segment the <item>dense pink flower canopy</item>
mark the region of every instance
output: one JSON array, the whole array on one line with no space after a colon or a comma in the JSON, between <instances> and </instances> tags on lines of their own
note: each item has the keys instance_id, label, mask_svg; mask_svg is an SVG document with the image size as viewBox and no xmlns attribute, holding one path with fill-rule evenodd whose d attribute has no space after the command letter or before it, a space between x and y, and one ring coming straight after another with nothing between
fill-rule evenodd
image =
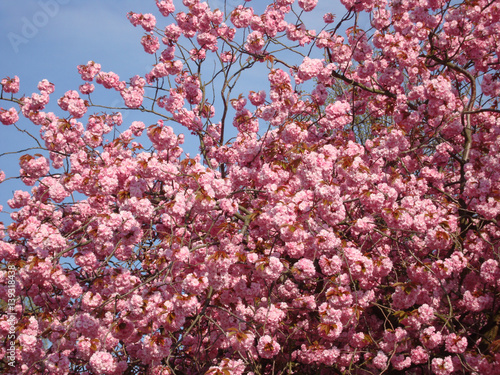
<instances>
[{"instance_id":1,"label":"dense pink flower canopy","mask_svg":"<svg viewBox=\"0 0 500 375\"><path fill-rule=\"evenodd\" d=\"M332 9L311 21L310 14L328 7L329 0L273 0L263 10L249 2L222 10L198 0L156 0L158 14L129 13L125 20L145 33L138 41L151 56L150 72L127 79L92 60L75 68L83 83L54 99L54 84L42 79L36 93L20 95L20 78L1 77L0 123L25 129L40 141L40 152L21 155L19 176L0 175L0 182L17 176L27 186L8 200L11 222L0 226L0 335L0 372L7 374L368 374L391 373L432 374L500 374L500 108L500 2L493 0L446 1L442 0L341 0L345 9ZM123 102L119 109L97 105L92 95L108 90L120 93ZM199 140L199 155L192 157L183 152L184 131ZM148 120L126 122L125 111L147 112ZM45 111L50 100L59 104L58 113Z\"/></svg>"}]
</instances>

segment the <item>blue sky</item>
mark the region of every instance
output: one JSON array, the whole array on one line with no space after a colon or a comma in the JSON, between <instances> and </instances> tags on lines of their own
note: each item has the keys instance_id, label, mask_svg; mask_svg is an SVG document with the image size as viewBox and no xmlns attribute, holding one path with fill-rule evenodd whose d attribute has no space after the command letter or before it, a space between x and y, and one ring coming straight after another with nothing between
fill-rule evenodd
<instances>
[{"instance_id":1,"label":"blue sky","mask_svg":"<svg viewBox=\"0 0 500 375\"><path fill-rule=\"evenodd\" d=\"M125 0L104 2L95 0L84 1L72 0L28 0L20 2L0 2L0 46L3 57L0 61L0 71L2 75L19 75L22 81L21 91L29 93L35 90L37 82L44 78L56 84L57 91L62 94L69 89L73 89L81 82L75 66L94 60L102 64L104 70L111 70L128 79L130 75L146 72L146 66L151 60L144 54L138 41L142 35L141 30L133 27L126 18L127 12L134 9L149 11L156 7L153 1ZM40 4L56 4L59 9L49 16ZM68 3L59 5L59 1Z\"/></svg>"},{"instance_id":2,"label":"blue sky","mask_svg":"<svg viewBox=\"0 0 500 375\"><path fill-rule=\"evenodd\" d=\"M46 110L62 114L57 105L57 99L69 90L76 90L82 81L77 71L77 65L93 60L101 64L103 71L112 71L118 74L123 81L137 74L142 76L150 70L155 58L145 53L139 42L144 32L140 27L134 28L126 18L127 12L152 13L161 19L154 0L32 0L12 1L2 0L0 6L0 78L19 76L21 81L20 95L38 92L36 86L40 80L47 79L55 84L56 92L51 95L51 102ZM16 131L14 127L0 126L0 153L6 153L37 145L34 141ZM26 190L31 188L26 187L17 180L11 180L0 184L0 203L8 212L7 199L11 198L13 191L19 189ZM310 26L315 20L327 11L335 13L335 8L339 9L337 1L327 0L320 0L316 12L305 14L304 18ZM119 94L98 87L93 97L99 104L112 106L121 104ZM18 159L21 154L0 157L0 170L4 170L8 176L16 175L19 170ZM17 126L38 135L39 129L22 117ZM155 122L146 120L136 113L124 114L124 119L127 124L134 120L142 120L148 125ZM261 11L270 2L255 0L247 4ZM183 149L192 155L197 153L197 146L189 140ZM212 9L224 7L224 0L209 0ZM244 0L226 0L227 12ZM9 222L8 216L4 212L0 216L0 221ZM177 8L183 8L181 0L173 0ZM249 86L244 95L250 90L257 91L262 88ZM9 108L9 103L1 102L0 107ZM159 19L159 25L167 25L164 20ZM338 20L344 12L340 7ZM97 96L99 92L105 94Z\"/></svg>"}]
</instances>

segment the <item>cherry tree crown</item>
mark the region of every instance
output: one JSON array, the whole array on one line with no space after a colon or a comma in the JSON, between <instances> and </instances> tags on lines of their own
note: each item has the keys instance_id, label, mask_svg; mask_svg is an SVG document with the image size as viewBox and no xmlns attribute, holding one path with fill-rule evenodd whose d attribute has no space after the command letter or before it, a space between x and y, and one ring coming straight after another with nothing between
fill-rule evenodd
<instances>
[{"instance_id":1,"label":"cherry tree crown","mask_svg":"<svg viewBox=\"0 0 500 375\"><path fill-rule=\"evenodd\" d=\"M56 84L42 80L32 95L21 94L19 77L0 80L0 123L15 128L38 144L35 152L20 151L18 176L0 172L2 184L18 178L26 187L15 191L2 210L11 218L0 225L0 321L0 343L0 372L7 374L75 374L98 375L141 374L438 374L500 374L500 107L500 2L493 0L343 0L337 6L327 0L275 0L262 4L190 0L156 0L158 14L130 12L125 19L144 33L137 41L152 58L149 73L125 79L94 60L77 66L82 84L54 99ZM121 104L113 109L95 102L96 93L120 93ZM185 139L196 140L196 157L183 150ZM49 100L57 102L56 112L49 111ZM138 120L127 121L126 112Z\"/></svg>"}]
</instances>

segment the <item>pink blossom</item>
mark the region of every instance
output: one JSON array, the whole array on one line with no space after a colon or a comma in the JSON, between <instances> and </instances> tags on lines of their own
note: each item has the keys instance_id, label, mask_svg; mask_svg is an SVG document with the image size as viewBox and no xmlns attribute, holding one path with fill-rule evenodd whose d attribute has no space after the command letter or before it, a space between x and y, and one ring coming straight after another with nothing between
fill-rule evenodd
<instances>
[{"instance_id":1,"label":"pink blossom","mask_svg":"<svg viewBox=\"0 0 500 375\"><path fill-rule=\"evenodd\" d=\"M301 80L305 81L317 76L320 72L323 67L323 62L318 59L312 59L306 56L303 61L299 68L298 72L298 76Z\"/></svg>"},{"instance_id":2,"label":"pink blossom","mask_svg":"<svg viewBox=\"0 0 500 375\"><path fill-rule=\"evenodd\" d=\"M468 311L478 312L488 308L493 301L492 297L489 295L481 293L472 293L468 289L463 295L463 302L466 307Z\"/></svg>"},{"instance_id":3,"label":"pink blossom","mask_svg":"<svg viewBox=\"0 0 500 375\"><path fill-rule=\"evenodd\" d=\"M500 93L500 80L498 80L498 76L495 80L491 74L485 74L483 78L483 80L481 84L481 88L484 94L489 96L491 97L495 97L499 95Z\"/></svg>"},{"instance_id":4,"label":"pink blossom","mask_svg":"<svg viewBox=\"0 0 500 375\"><path fill-rule=\"evenodd\" d=\"M424 304L418 308L419 318L420 322L424 324L429 324L435 318L434 314L435 312L434 308L433 308L427 304Z\"/></svg>"},{"instance_id":5,"label":"pink blossom","mask_svg":"<svg viewBox=\"0 0 500 375\"><path fill-rule=\"evenodd\" d=\"M45 364L48 370L53 374L68 374L70 366L70 362L67 356L62 353L52 353L47 357Z\"/></svg>"},{"instance_id":6,"label":"pink blossom","mask_svg":"<svg viewBox=\"0 0 500 375\"><path fill-rule=\"evenodd\" d=\"M49 187L48 191L48 195L57 203L61 203L65 198L69 196L69 194L65 187L58 179L52 178L45 178L44 180L43 178L43 183L47 185Z\"/></svg>"},{"instance_id":7,"label":"pink blossom","mask_svg":"<svg viewBox=\"0 0 500 375\"><path fill-rule=\"evenodd\" d=\"M255 54L256 54L260 53L265 44L265 41L262 33L258 31L253 31L253 32L249 34L247 38L247 42L245 44L245 49L249 52Z\"/></svg>"},{"instance_id":8,"label":"pink blossom","mask_svg":"<svg viewBox=\"0 0 500 375\"><path fill-rule=\"evenodd\" d=\"M140 14L132 12L129 12L127 16L129 20L134 26L138 26L138 25L142 26L145 31L149 32L153 31L156 25L156 19L153 15L149 13L145 14Z\"/></svg>"},{"instance_id":9,"label":"pink blossom","mask_svg":"<svg viewBox=\"0 0 500 375\"><path fill-rule=\"evenodd\" d=\"M282 32L287 28L287 23L284 19L285 13L279 10L271 8L268 8L261 18L262 26L266 34L270 37L275 37L278 32ZM252 29L259 30L259 24L255 24L251 24ZM252 19L252 23L256 20L255 15Z\"/></svg>"},{"instance_id":10,"label":"pink blossom","mask_svg":"<svg viewBox=\"0 0 500 375\"><path fill-rule=\"evenodd\" d=\"M212 375L220 373L226 374L225 373L233 375L242 375L245 369L245 365L241 359L235 360L223 359L221 363L217 366L213 366L209 368L209 370L205 373L208 375Z\"/></svg>"},{"instance_id":11,"label":"pink blossom","mask_svg":"<svg viewBox=\"0 0 500 375\"><path fill-rule=\"evenodd\" d=\"M237 111L233 121L233 125L241 132L258 132L258 120L253 117L250 111L246 109L241 110Z\"/></svg>"},{"instance_id":12,"label":"pink blossom","mask_svg":"<svg viewBox=\"0 0 500 375\"><path fill-rule=\"evenodd\" d=\"M92 368L98 373L103 374L111 374L115 371L116 367L116 363L114 359L110 353L101 351L96 351L91 357L89 363Z\"/></svg>"},{"instance_id":13,"label":"pink blossom","mask_svg":"<svg viewBox=\"0 0 500 375\"><path fill-rule=\"evenodd\" d=\"M296 262L293 268L293 271L297 279L302 280L313 278L316 273L316 270L314 264L310 259L303 258Z\"/></svg>"},{"instance_id":14,"label":"pink blossom","mask_svg":"<svg viewBox=\"0 0 500 375\"><path fill-rule=\"evenodd\" d=\"M130 79L130 86L136 88L143 88L146 84L146 80L142 77L138 75L136 75Z\"/></svg>"},{"instance_id":15,"label":"pink blossom","mask_svg":"<svg viewBox=\"0 0 500 375\"><path fill-rule=\"evenodd\" d=\"M173 46L169 46L164 50L162 51L161 56L160 58L162 62L171 61L175 59L175 47Z\"/></svg>"},{"instance_id":16,"label":"pink blossom","mask_svg":"<svg viewBox=\"0 0 500 375\"><path fill-rule=\"evenodd\" d=\"M233 108L237 111L239 111L243 110L247 102L246 98L240 97L237 99L235 99L231 100L231 104Z\"/></svg>"},{"instance_id":17,"label":"pink blossom","mask_svg":"<svg viewBox=\"0 0 500 375\"><path fill-rule=\"evenodd\" d=\"M480 274L481 272L481 277L487 282L494 285L500 277L500 268L498 264L498 261L493 259L489 259L481 265Z\"/></svg>"},{"instance_id":18,"label":"pink blossom","mask_svg":"<svg viewBox=\"0 0 500 375\"><path fill-rule=\"evenodd\" d=\"M146 52L150 54L153 54L160 48L159 39L155 36L149 34L144 36L141 39L141 44L142 44L145 51Z\"/></svg>"},{"instance_id":19,"label":"pink blossom","mask_svg":"<svg viewBox=\"0 0 500 375\"><path fill-rule=\"evenodd\" d=\"M274 340L271 336L267 335L263 335L259 340L258 343L257 348L259 355L263 358L272 358L278 354L281 348L281 347L278 342Z\"/></svg>"},{"instance_id":20,"label":"pink blossom","mask_svg":"<svg viewBox=\"0 0 500 375\"><path fill-rule=\"evenodd\" d=\"M197 294L201 293L204 290L208 287L208 280L205 276L201 277L196 277L196 276L192 274L188 274L186 278L184 279L183 283L183 287L188 293Z\"/></svg>"},{"instance_id":21,"label":"pink blossom","mask_svg":"<svg viewBox=\"0 0 500 375\"><path fill-rule=\"evenodd\" d=\"M221 53L221 60L225 63L230 63L235 61L235 57L232 52L226 51L228 52L225 52Z\"/></svg>"},{"instance_id":22,"label":"pink blossom","mask_svg":"<svg viewBox=\"0 0 500 375\"><path fill-rule=\"evenodd\" d=\"M163 39L163 43L170 46L177 42L178 39L182 33L182 31L180 27L175 24L171 24L166 27L164 33L165 35Z\"/></svg>"},{"instance_id":23,"label":"pink blossom","mask_svg":"<svg viewBox=\"0 0 500 375\"><path fill-rule=\"evenodd\" d=\"M319 264L324 275L328 276L332 276L340 272L342 264L342 263L339 257L335 255L331 258L328 258L324 255L322 255L319 260Z\"/></svg>"},{"instance_id":24,"label":"pink blossom","mask_svg":"<svg viewBox=\"0 0 500 375\"><path fill-rule=\"evenodd\" d=\"M313 10L316 6L318 2L318 0L298 0L298 4L304 11L309 12Z\"/></svg>"},{"instance_id":25,"label":"pink blossom","mask_svg":"<svg viewBox=\"0 0 500 375\"><path fill-rule=\"evenodd\" d=\"M169 97L163 97L159 99L158 105L172 113L174 113L178 111L184 106L184 102L185 98L183 94L178 92L177 90L171 89L170 88L170 93Z\"/></svg>"},{"instance_id":26,"label":"pink blossom","mask_svg":"<svg viewBox=\"0 0 500 375\"><path fill-rule=\"evenodd\" d=\"M445 339L445 346L447 351L451 353L462 353L466 350L468 345L467 340L465 337L461 337L456 335L455 333L450 333Z\"/></svg>"},{"instance_id":27,"label":"pink blossom","mask_svg":"<svg viewBox=\"0 0 500 375\"><path fill-rule=\"evenodd\" d=\"M97 293L95 294L91 292L87 292L83 295L82 302L82 307L83 307L85 311L90 311L98 306L102 303L102 299L101 295Z\"/></svg>"},{"instance_id":28,"label":"pink blossom","mask_svg":"<svg viewBox=\"0 0 500 375\"><path fill-rule=\"evenodd\" d=\"M185 37L190 38L194 37L197 31L199 26L199 17L194 17L190 14L186 14L185 12L180 12L176 14L176 21Z\"/></svg>"},{"instance_id":29,"label":"pink blossom","mask_svg":"<svg viewBox=\"0 0 500 375\"><path fill-rule=\"evenodd\" d=\"M161 78L170 75L174 75L179 73L182 71L183 65L181 61L177 60L175 61L169 61L162 63L156 64L149 74L149 80L147 75L146 78L147 81L151 82L155 79Z\"/></svg>"},{"instance_id":30,"label":"pink blossom","mask_svg":"<svg viewBox=\"0 0 500 375\"><path fill-rule=\"evenodd\" d=\"M16 109L12 107L8 110L6 110L2 108L0 108L0 122L4 125L11 125L15 123L19 120L19 117Z\"/></svg>"},{"instance_id":31,"label":"pink blossom","mask_svg":"<svg viewBox=\"0 0 500 375\"><path fill-rule=\"evenodd\" d=\"M141 87L134 87L132 86L130 87L120 91L121 96L124 100L126 106L130 108L139 108L142 104L144 96L144 89Z\"/></svg>"},{"instance_id":32,"label":"pink blossom","mask_svg":"<svg viewBox=\"0 0 500 375\"><path fill-rule=\"evenodd\" d=\"M44 79L38 83L37 88L42 92L47 92L45 93L51 94L55 91L55 87L53 83L50 82L46 79Z\"/></svg>"},{"instance_id":33,"label":"pink blossom","mask_svg":"<svg viewBox=\"0 0 500 375\"><path fill-rule=\"evenodd\" d=\"M90 61L85 65L80 65L78 66L78 70L79 74L81 74L83 80L88 81L92 81L96 75L100 72L101 69L101 65L94 62L95 61Z\"/></svg>"},{"instance_id":34,"label":"pink blossom","mask_svg":"<svg viewBox=\"0 0 500 375\"><path fill-rule=\"evenodd\" d=\"M141 121L135 121L131 123L130 129L135 136L140 136L144 130L145 128L145 124Z\"/></svg>"},{"instance_id":35,"label":"pink blossom","mask_svg":"<svg viewBox=\"0 0 500 375\"><path fill-rule=\"evenodd\" d=\"M327 23L333 23L335 19L335 15L334 15L331 13L326 13L323 17L324 22Z\"/></svg>"},{"instance_id":36,"label":"pink blossom","mask_svg":"<svg viewBox=\"0 0 500 375\"><path fill-rule=\"evenodd\" d=\"M158 8L162 15L166 17L175 11L175 7L173 3L173 0L156 0L156 3Z\"/></svg>"},{"instance_id":37,"label":"pink blossom","mask_svg":"<svg viewBox=\"0 0 500 375\"><path fill-rule=\"evenodd\" d=\"M50 165L48 160L44 157L40 155L38 157L34 157L30 155L25 155L20 158L20 165L21 167L20 174L27 184L33 185L35 180L41 177L46 175L50 169Z\"/></svg>"},{"instance_id":38,"label":"pink blossom","mask_svg":"<svg viewBox=\"0 0 500 375\"><path fill-rule=\"evenodd\" d=\"M412 361L410 357L406 357L403 355L397 355L393 357L392 356L391 363L395 369L400 371L406 368L411 366Z\"/></svg>"},{"instance_id":39,"label":"pink blossom","mask_svg":"<svg viewBox=\"0 0 500 375\"><path fill-rule=\"evenodd\" d=\"M278 308L274 305L272 305L268 308L266 307L262 307L257 310L254 319L259 322L266 325L271 330L277 329L281 321L286 317L286 312Z\"/></svg>"},{"instance_id":40,"label":"pink blossom","mask_svg":"<svg viewBox=\"0 0 500 375\"><path fill-rule=\"evenodd\" d=\"M191 55L191 60L195 61L200 60L205 60L206 58L206 52L207 52L205 48L202 48L198 49L194 48L189 51L190 57Z\"/></svg>"},{"instance_id":41,"label":"pink blossom","mask_svg":"<svg viewBox=\"0 0 500 375\"><path fill-rule=\"evenodd\" d=\"M442 336L440 332L438 331L433 327L430 327L425 329L422 333L420 337L420 340L425 347L432 350L442 343Z\"/></svg>"},{"instance_id":42,"label":"pink blossom","mask_svg":"<svg viewBox=\"0 0 500 375\"><path fill-rule=\"evenodd\" d=\"M122 125L123 121L122 113L116 112L106 116L106 124L110 126L118 126Z\"/></svg>"},{"instance_id":43,"label":"pink blossom","mask_svg":"<svg viewBox=\"0 0 500 375\"><path fill-rule=\"evenodd\" d=\"M119 80L119 76L116 73L112 72L99 72L96 77L96 81L98 84L102 84L104 87L108 89L113 88L118 89L121 84Z\"/></svg>"},{"instance_id":44,"label":"pink blossom","mask_svg":"<svg viewBox=\"0 0 500 375\"><path fill-rule=\"evenodd\" d=\"M262 91L256 92L251 91L248 96L249 99L252 104L256 106L262 105L265 101L266 95L265 91L261 90Z\"/></svg>"},{"instance_id":45,"label":"pink blossom","mask_svg":"<svg viewBox=\"0 0 500 375\"><path fill-rule=\"evenodd\" d=\"M322 84L318 84L311 94L317 104L321 105L325 103L326 99L327 99L328 93L326 89Z\"/></svg>"},{"instance_id":46,"label":"pink blossom","mask_svg":"<svg viewBox=\"0 0 500 375\"><path fill-rule=\"evenodd\" d=\"M178 122L187 128L192 131L197 131L201 130L202 126L202 123L200 117L196 115L193 111L189 111L183 108L180 111L174 114L174 120Z\"/></svg>"},{"instance_id":47,"label":"pink blossom","mask_svg":"<svg viewBox=\"0 0 500 375\"><path fill-rule=\"evenodd\" d=\"M351 110L350 104L345 101L337 101L326 106L325 111L326 116L324 120L320 120L320 124L326 129L341 129L350 122L350 118L349 114Z\"/></svg>"},{"instance_id":48,"label":"pink blossom","mask_svg":"<svg viewBox=\"0 0 500 375\"><path fill-rule=\"evenodd\" d=\"M19 86L20 82L19 77L15 76L13 77L15 78L6 77L8 78L3 78L0 82L2 86L2 90L7 93L11 93L16 94L19 90Z\"/></svg>"},{"instance_id":49,"label":"pink blossom","mask_svg":"<svg viewBox=\"0 0 500 375\"><path fill-rule=\"evenodd\" d=\"M64 96L57 101L62 110L66 110L75 118L81 118L85 114L87 110L87 106L84 100L80 99L78 92L73 90L71 90L66 92Z\"/></svg>"},{"instance_id":50,"label":"pink blossom","mask_svg":"<svg viewBox=\"0 0 500 375\"><path fill-rule=\"evenodd\" d=\"M283 264L278 257L274 256L270 256L266 265L263 270L264 275L265 273L265 278L270 281L273 281L280 277L280 276L284 270L284 268Z\"/></svg>"},{"instance_id":51,"label":"pink blossom","mask_svg":"<svg viewBox=\"0 0 500 375\"><path fill-rule=\"evenodd\" d=\"M19 341L23 348L26 348L27 351L31 351L35 350L37 343L37 339L35 336L23 333L19 335Z\"/></svg>"},{"instance_id":52,"label":"pink blossom","mask_svg":"<svg viewBox=\"0 0 500 375\"><path fill-rule=\"evenodd\" d=\"M380 351L379 350L377 354L373 359L373 364L376 368L381 370L386 368L387 366L388 357L386 356L384 352Z\"/></svg>"},{"instance_id":53,"label":"pink blossom","mask_svg":"<svg viewBox=\"0 0 500 375\"><path fill-rule=\"evenodd\" d=\"M250 23L251 20L254 14L252 8L245 8L241 5L238 5L238 7L234 9L231 13L231 21L236 28L244 28L249 27Z\"/></svg>"},{"instance_id":54,"label":"pink blossom","mask_svg":"<svg viewBox=\"0 0 500 375\"><path fill-rule=\"evenodd\" d=\"M79 90L82 94L87 95L91 94L94 91L95 87L94 85L87 82L84 84L79 86Z\"/></svg>"},{"instance_id":55,"label":"pink blossom","mask_svg":"<svg viewBox=\"0 0 500 375\"><path fill-rule=\"evenodd\" d=\"M419 346L414 349L411 350L411 362L414 364L421 364L427 362L429 357L427 352L423 347Z\"/></svg>"},{"instance_id":56,"label":"pink blossom","mask_svg":"<svg viewBox=\"0 0 500 375\"><path fill-rule=\"evenodd\" d=\"M448 356L444 358L434 358L431 363L433 372L438 375L446 375L451 374L454 370L453 362L451 357L449 356Z\"/></svg>"}]
</instances>

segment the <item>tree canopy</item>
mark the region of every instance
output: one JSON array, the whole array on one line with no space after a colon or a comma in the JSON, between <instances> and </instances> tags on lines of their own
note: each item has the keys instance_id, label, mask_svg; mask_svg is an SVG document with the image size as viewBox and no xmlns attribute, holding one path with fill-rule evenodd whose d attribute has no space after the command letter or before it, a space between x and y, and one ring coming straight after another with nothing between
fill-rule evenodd
<instances>
[{"instance_id":1,"label":"tree canopy","mask_svg":"<svg viewBox=\"0 0 500 375\"><path fill-rule=\"evenodd\" d=\"M76 67L83 84L55 100L54 84L42 79L33 95L21 95L19 77L1 79L0 123L17 128L40 143L38 152L20 155L18 177L0 172L0 181L20 177L27 190L17 190L8 202L11 222L0 228L0 297L4 313L0 317L0 370L7 374L383 374L500 374L500 276L499 251L500 229L500 2L493 0L341 0L344 10L330 8L327 0L276 0L250 7L251 3L212 9L210 2L157 0L158 14L128 13L129 23L145 31L140 43L151 57L151 72L124 79L93 60ZM115 109L101 105L93 98L96 91L121 94L123 104ZM187 135L198 142L199 156L186 155L182 147ZM145 121L123 121L125 111L145 114ZM60 107L57 113L44 110L52 98Z\"/></svg>"}]
</instances>

